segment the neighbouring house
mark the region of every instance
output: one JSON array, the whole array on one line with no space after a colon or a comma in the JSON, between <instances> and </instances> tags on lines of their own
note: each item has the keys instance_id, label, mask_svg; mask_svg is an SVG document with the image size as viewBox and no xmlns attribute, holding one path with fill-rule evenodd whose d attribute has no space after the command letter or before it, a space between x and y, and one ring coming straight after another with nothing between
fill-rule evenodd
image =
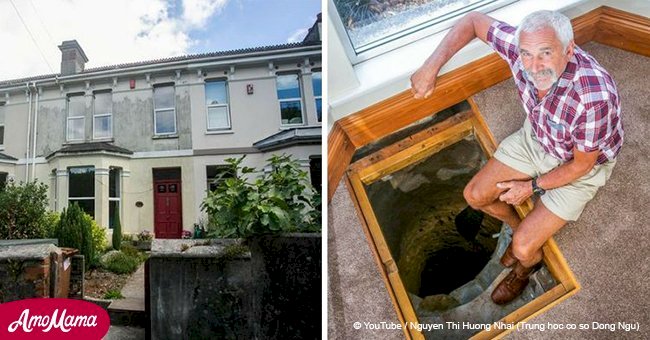
<instances>
[{"instance_id":1,"label":"neighbouring house","mask_svg":"<svg viewBox=\"0 0 650 340\"><path fill-rule=\"evenodd\" d=\"M203 217L199 206L218 175L231 173L224 159L247 155L244 165L262 169L272 154L291 153L309 171L314 185L320 189L321 172L321 15L302 42L183 56L85 69L88 58L76 40L65 41L59 46L62 56L60 73L5 81L0 81L0 187L8 181L41 181L49 186L50 209L60 211L75 201L101 225L111 229L114 224L115 210L120 211L123 232L134 233L144 230L154 231L157 238L179 238L183 230L191 230Z\"/></svg>"}]
</instances>

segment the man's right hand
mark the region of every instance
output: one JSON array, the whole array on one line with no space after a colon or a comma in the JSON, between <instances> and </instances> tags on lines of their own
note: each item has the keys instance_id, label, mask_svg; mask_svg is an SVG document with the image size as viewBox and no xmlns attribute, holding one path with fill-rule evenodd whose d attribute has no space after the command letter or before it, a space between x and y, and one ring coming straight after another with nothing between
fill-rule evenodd
<instances>
[{"instance_id":1,"label":"man's right hand","mask_svg":"<svg viewBox=\"0 0 650 340\"><path fill-rule=\"evenodd\" d=\"M425 63L425 64L418 69L410 78L411 82L411 91L416 99L420 99L427 98L432 94L435 88L436 79L437 75L437 71Z\"/></svg>"}]
</instances>

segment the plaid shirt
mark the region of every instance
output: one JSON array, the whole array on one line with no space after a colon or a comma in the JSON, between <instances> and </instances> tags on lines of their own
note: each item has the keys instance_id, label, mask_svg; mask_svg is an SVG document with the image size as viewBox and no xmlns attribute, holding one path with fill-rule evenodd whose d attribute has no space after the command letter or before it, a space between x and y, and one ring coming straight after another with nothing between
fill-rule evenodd
<instances>
[{"instance_id":1,"label":"plaid shirt","mask_svg":"<svg viewBox=\"0 0 650 340\"><path fill-rule=\"evenodd\" d=\"M569 61L563 73L544 98L537 100L537 91L524 73L524 68L515 43L515 28L499 21L495 21L488 30L487 39L489 43L498 54L507 61L512 71L517 88L537 140L547 153L564 162L573 159L573 147L582 152L589 152L600 150L597 163L602 164L616 157L622 145L624 133L621 119L619 95L614 81L604 68L591 56L576 46L574 55Z\"/></svg>"}]
</instances>

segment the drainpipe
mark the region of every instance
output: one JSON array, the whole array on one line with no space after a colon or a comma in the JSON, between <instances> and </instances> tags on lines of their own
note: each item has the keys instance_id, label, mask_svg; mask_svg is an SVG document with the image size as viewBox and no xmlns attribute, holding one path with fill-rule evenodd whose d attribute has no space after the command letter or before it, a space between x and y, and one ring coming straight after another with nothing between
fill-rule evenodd
<instances>
[{"instance_id":1,"label":"drainpipe","mask_svg":"<svg viewBox=\"0 0 650 340\"><path fill-rule=\"evenodd\" d=\"M35 179L35 157L36 151L37 131L38 115L39 103L40 91L36 86L36 82L33 82L32 84L36 93L35 107L34 110L35 111L34 116L33 134L32 157L32 164L31 175L32 179Z\"/></svg>"},{"instance_id":2,"label":"drainpipe","mask_svg":"<svg viewBox=\"0 0 650 340\"><path fill-rule=\"evenodd\" d=\"M32 97L31 90L29 86L29 82L27 82L26 85L28 95L29 99L28 98L29 103L28 108L28 122L26 136L26 150L25 173L25 182L29 181L28 177L29 173L29 136L31 128L31 115L32 101Z\"/></svg>"}]
</instances>

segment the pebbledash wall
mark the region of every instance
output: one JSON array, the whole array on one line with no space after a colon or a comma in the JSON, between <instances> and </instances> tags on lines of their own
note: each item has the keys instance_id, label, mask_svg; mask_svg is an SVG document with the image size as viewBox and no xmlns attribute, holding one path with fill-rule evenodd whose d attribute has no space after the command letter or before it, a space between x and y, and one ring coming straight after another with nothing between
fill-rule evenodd
<instances>
[{"instance_id":1,"label":"pebbledash wall","mask_svg":"<svg viewBox=\"0 0 650 340\"><path fill-rule=\"evenodd\" d=\"M203 217L199 207L209 188L208 177L221 172L227 158L247 155L244 165L262 169L272 154L292 154L312 176L316 186L320 187L321 142L321 49L320 16L302 42L289 44L184 56L88 69L83 68L88 59L77 41L66 41L59 47L62 52L61 73L0 82L0 186L9 181L30 181L35 179L48 185L50 210L62 211L72 201L78 202L93 214L99 224L110 229L113 223L114 209L119 209L124 233L136 233L143 230L156 231L158 237L180 237L182 230L191 230Z\"/></svg>"}]
</instances>

